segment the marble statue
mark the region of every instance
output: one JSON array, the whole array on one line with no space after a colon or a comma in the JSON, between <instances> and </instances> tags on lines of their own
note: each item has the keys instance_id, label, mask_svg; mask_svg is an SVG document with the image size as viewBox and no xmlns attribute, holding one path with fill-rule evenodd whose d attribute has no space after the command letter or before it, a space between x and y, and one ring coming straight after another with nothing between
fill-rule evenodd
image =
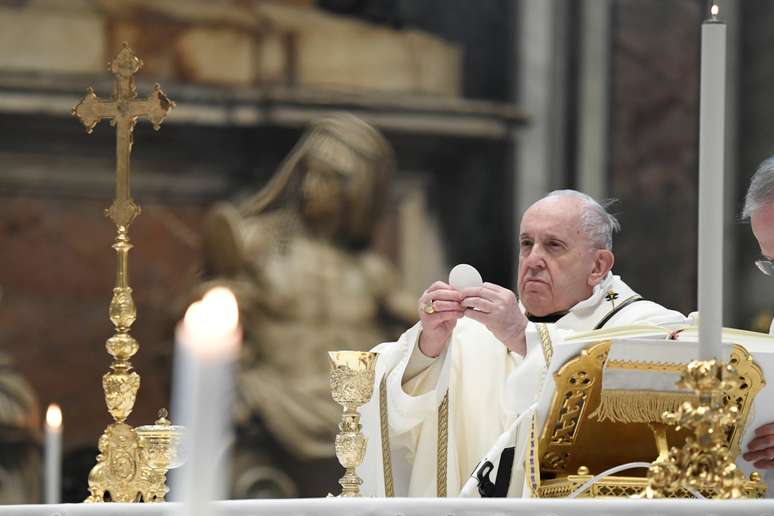
<instances>
[{"instance_id":1,"label":"marble statue","mask_svg":"<svg viewBox=\"0 0 774 516\"><path fill-rule=\"evenodd\" d=\"M240 305L240 315L245 335L237 386L234 497L324 496L340 475L334 456L333 441L341 409L331 400L327 350L366 350L396 334L400 324L416 321L415 297L400 288L398 273L386 259L369 249L374 230L385 205L394 163L393 152L381 133L353 115L339 114L314 122L265 187L241 204L224 203L214 206L205 222L205 253L210 280L201 287L224 283L235 291ZM295 478L298 470L308 478Z\"/></svg>"}]
</instances>

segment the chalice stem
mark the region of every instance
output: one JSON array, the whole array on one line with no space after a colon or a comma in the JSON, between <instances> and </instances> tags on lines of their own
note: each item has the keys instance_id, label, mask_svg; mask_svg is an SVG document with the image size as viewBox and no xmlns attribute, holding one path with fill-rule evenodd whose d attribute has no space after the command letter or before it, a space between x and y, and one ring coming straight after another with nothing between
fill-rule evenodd
<instances>
[{"instance_id":1,"label":"chalice stem","mask_svg":"<svg viewBox=\"0 0 774 516\"><path fill-rule=\"evenodd\" d=\"M336 454L339 461L345 469L345 475L338 481L342 488L341 496L352 497L359 497L362 480L356 475L356 467L362 463L366 446L366 437L361 433L360 416L354 407L349 406L345 408L339 428L339 432L336 438Z\"/></svg>"}]
</instances>

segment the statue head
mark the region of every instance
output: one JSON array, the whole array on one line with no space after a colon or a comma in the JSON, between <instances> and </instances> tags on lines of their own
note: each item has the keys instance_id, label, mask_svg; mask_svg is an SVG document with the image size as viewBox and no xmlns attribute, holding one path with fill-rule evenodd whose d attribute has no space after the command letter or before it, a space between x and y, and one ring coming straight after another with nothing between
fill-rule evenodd
<instances>
[{"instance_id":1,"label":"statue head","mask_svg":"<svg viewBox=\"0 0 774 516\"><path fill-rule=\"evenodd\" d=\"M363 248L370 243L374 226L381 215L385 204L387 188L395 166L393 153L388 143L378 131L362 120L350 114L337 114L313 122L267 185L241 207L242 214L248 216L288 207L295 209L308 227L326 232L327 236L348 247Z\"/></svg>"}]
</instances>

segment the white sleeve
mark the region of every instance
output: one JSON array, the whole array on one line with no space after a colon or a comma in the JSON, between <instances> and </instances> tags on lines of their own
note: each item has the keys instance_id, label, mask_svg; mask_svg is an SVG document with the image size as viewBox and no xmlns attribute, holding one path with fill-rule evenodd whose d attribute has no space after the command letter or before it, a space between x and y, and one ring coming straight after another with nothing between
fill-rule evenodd
<instances>
[{"instance_id":1,"label":"white sleeve","mask_svg":"<svg viewBox=\"0 0 774 516\"><path fill-rule=\"evenodd\" d=\"M389 418L391 429L398 434L409 431L424 421L427 417L434 417L437 409L448 387L448 382L450 363L448 347L433 362L431 366L404 383L404 377L410 360L418 343L418 339L422 323L418 323L402 335L398 342L401 349L401 359L389 373L386 380Z\"/></svg>"}]
</instances>

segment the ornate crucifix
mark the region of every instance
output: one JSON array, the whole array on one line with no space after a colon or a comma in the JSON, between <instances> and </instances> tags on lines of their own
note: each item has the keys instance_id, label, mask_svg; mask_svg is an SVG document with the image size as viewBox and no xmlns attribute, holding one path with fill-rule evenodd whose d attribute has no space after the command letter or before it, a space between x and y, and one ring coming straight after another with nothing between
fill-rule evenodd
<instances>
[{"instance_id":1,"label":"ornate crucifix","mask_svg":"<svg viewBox=\"0 0 774 516\"><path fill-rule=\"evenodd\" d=\"M115 79L112 101L99 99L91 87L73 111L73 115L79 118L89 134L102 119L108 119L116 129L117 174L115 199L106 214L117 225L117 236L113 246L117 254L116 280L109 309L109 316L116 333L105 342L107 350L114 360L102 381L106 404L115 422L109 425L99 440L97 463L89 474L89 502L113 501L117 502L162 501L166 493L166 470L173 465L178 436L164 415L155 424L135 429L124 422L133 409L140 382L140 376L133 371L130 359L139 350L139 344L130 334L130 328L136 318L136 310L128 280L128 252L132 247L128 235L128 227L140 212L140 208L132 200L130 188L130 158L133 130L137 120L144 117L149 119L157 130L174 103L168 99L157 83L150 97L138 100L134 76L143 64L126 43L110 66Z\"/></svg>"},{"instance_id":2,"label":"ornate crucifix","mask_svg":"<svg viewBox=\"0 0 774 516\"><path fill-rule=\"evenodd\" d=\"M89 134L100 121L106 118L111 120L111 125L116 127L117 176L116 189L116 198L106 214L120 227L128 227L141 210L131 199L130 184L130 157L134 127L138 118L147 117L154 125L154 129L158 130L168 111L176 105L168 99L157 83L152 93L147 99L138 99L134 76L143 65L142 60L137 57L125 42L123 47L109 68L116 77L112 100L102 100L97 97L92 88L88 88L87 93L73 111L73 115L80 119Z\"/></svg>"}]
</instances>

